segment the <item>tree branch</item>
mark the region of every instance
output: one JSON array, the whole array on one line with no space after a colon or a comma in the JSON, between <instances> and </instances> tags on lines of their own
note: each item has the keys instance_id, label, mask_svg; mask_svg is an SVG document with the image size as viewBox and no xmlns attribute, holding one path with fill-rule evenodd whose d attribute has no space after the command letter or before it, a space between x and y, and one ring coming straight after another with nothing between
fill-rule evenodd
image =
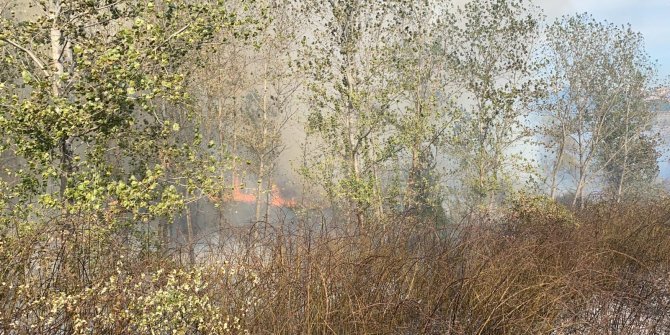
<instances>
[{"instance_id":1,"label":"tree branch","mask_svg":"<svg viewBox=\"0 0 670 335\"><path fill-rule=\"evenodd\" d=\"M22 46L16 42L12 40L4 38L0 38L0 41L3 41L13 46L23 52L27 54L44 74L47 78L49 75L49 73L43 62L39 59L35 53L28 49Z\"/></svg>"},{"instance_id":2,"label":"tree branch","mask_svg":"<svg viewBox=\"0 0 670 335\"><path fill-rule=\"evenodd\" d=\"M177 36L178 35L187 30L191 25L191 23L189 23L177 31L173 33L162 42L161 44L154 48L154 52L156 51L165 45L171 40Z\"/></svg>"}]
</instances>

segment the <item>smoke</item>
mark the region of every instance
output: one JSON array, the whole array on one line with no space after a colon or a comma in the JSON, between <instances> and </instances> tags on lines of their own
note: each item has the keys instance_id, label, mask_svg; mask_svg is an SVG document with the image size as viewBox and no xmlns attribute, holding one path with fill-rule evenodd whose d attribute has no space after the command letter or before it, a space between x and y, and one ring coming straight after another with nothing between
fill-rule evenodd
<instances>
[{"instance_id":1,"label":"smoke","mask_svg":"<svg viewBox=\"0 0 670 335\"><path fill-rule=\"evenodd\" d=\"M545 15L551 20L552 20L563 15L569 14L575 11L575 7L571 0L537 0L533 2L543 9ZM471 1L472 0L456 0L452 2L455 6L460 6ZM595 0L591 2L599 6L603 5L601 0ZM620 3L626 0L621 0L615 1L611 0L607 2L615 2ZM579 1L590 2L585 0L581 0Z\"/></svg>"},{"instance_id":2,"label":"smoke","mask_svg":"<svg viewBox=\"0 0 670 335\"><path fill-rule=\"evenodd\" d=\"M575 9L571 1L569 0L540 0L536 2L543 10L546 16L551 20L570 13L574 11Z\"/></svg>"}]
</instances>

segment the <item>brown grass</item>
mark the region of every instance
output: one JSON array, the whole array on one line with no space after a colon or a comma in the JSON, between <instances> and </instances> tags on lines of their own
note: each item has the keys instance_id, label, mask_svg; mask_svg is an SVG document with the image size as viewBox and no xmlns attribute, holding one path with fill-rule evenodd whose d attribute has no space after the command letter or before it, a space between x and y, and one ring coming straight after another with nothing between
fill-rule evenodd
<instances>
[{"instance_id":1,"label":"brown grass","mask_svg":"<svg viewBox=\"0 0 670 335\"><path fill-rule=\"evenodd\" d=\"M602 203L578 213L548 209L546 204L524 199L495 220L475 219L437 229L435 223L400 216L355 234L341 227L314 225L307 222L276 224L259 232L252 229L229 234L226 247L214 247L199 257L200 265L183 266L157 254L137 256L111 267L113 255L101 256L101 265L86 284L51 282L24 274L22 280L10 272L36 251L13 243L14 253L3 246L3 281L31 282L31 288L2 287L2 333L67 333L79 329L84 333L126 334L151 329L163 334L176 327L188 334L221 333L225 329L212 320L226 322L225 332L260 334L656 334L670 332L670 200L635 204ZM147 317L161 308L159 304L169 304L155 320ZM101 320L99 311L117 316L112 320ZM179 312L180 299L192 302L183 304L189 311ZM155 298L166 292L176 301ZM70 299L53 311L57 299ZM166 328L157 326L166 319L171 322ZM110 276L117 276L116 284L109 284ZM142 329L142 322L155 322ZM41 319L56 318L49 324ZM65 298L54 298L64 291Z\"/></svg>"}]
</instances>

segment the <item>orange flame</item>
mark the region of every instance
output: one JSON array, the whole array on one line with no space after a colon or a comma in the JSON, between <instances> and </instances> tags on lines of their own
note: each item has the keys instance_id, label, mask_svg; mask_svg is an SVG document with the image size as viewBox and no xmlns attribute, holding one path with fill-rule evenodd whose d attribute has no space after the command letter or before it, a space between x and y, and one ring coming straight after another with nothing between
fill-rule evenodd
<instances>
[{"instance_id":1,"label":"orange flame","mask_svg":"<svg viewBox=\"0 0 670 335\"><path fill-rule=\"evenodd\" d=\"M288 208L295 207L297 203L296 203L295 199L291 198L292 199L286 199L281 196L280 191L277 185L273 184L272 186L271 193L271 199L270 203L272 206L279 207L286 207Z\"/></svg>"},{"instance_id":2,"label":"orange flame","mask_svg":"<svg viewBox=\"0 0 670 335\"><path fill-rule=\"evenodd\" d=\"M288 208L295 207L297 203L294 198L287 199L281 196L281 191L277 185L273 184L271 188L270 197L270 201L269 205L276 207L284 207ZM243 186L238 181L235 177L232 197L232 201L244 203L248 204L252 204L256 203L256 196L257 195L243 192Z\"/></svg>"},{"instance_id":3,"label":"orange flame","mask_svg":"<svg viewBox=\"0 0 670 335\"><path fill-rule=\"evenodd\" d=\"M252 204L256 202L256 196L253 194L245 193L241 191L244 187L243 185L239 183L237 177L234 177L233 184L234 184L232 196L232 200L235 202L240 202L250 204Z\"/></svg>"}]
</instances>

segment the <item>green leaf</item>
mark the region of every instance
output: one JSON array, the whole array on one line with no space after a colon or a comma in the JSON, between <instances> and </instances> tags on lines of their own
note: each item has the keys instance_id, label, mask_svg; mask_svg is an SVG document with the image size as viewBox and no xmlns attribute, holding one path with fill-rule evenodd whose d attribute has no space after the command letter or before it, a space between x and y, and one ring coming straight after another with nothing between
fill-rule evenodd
<instances>
[{"instance_id":1,"label":"green leaf","mask_svg":"<svg viewBox=\"0 0 670 335\"><path fill-rule=\"evenodd\" d=\"M30 72L26 70L23 70L21 73L22 79L24 83L28 84L31 82L32 78L32 76Z\"/></svg>"}]
</instances>

